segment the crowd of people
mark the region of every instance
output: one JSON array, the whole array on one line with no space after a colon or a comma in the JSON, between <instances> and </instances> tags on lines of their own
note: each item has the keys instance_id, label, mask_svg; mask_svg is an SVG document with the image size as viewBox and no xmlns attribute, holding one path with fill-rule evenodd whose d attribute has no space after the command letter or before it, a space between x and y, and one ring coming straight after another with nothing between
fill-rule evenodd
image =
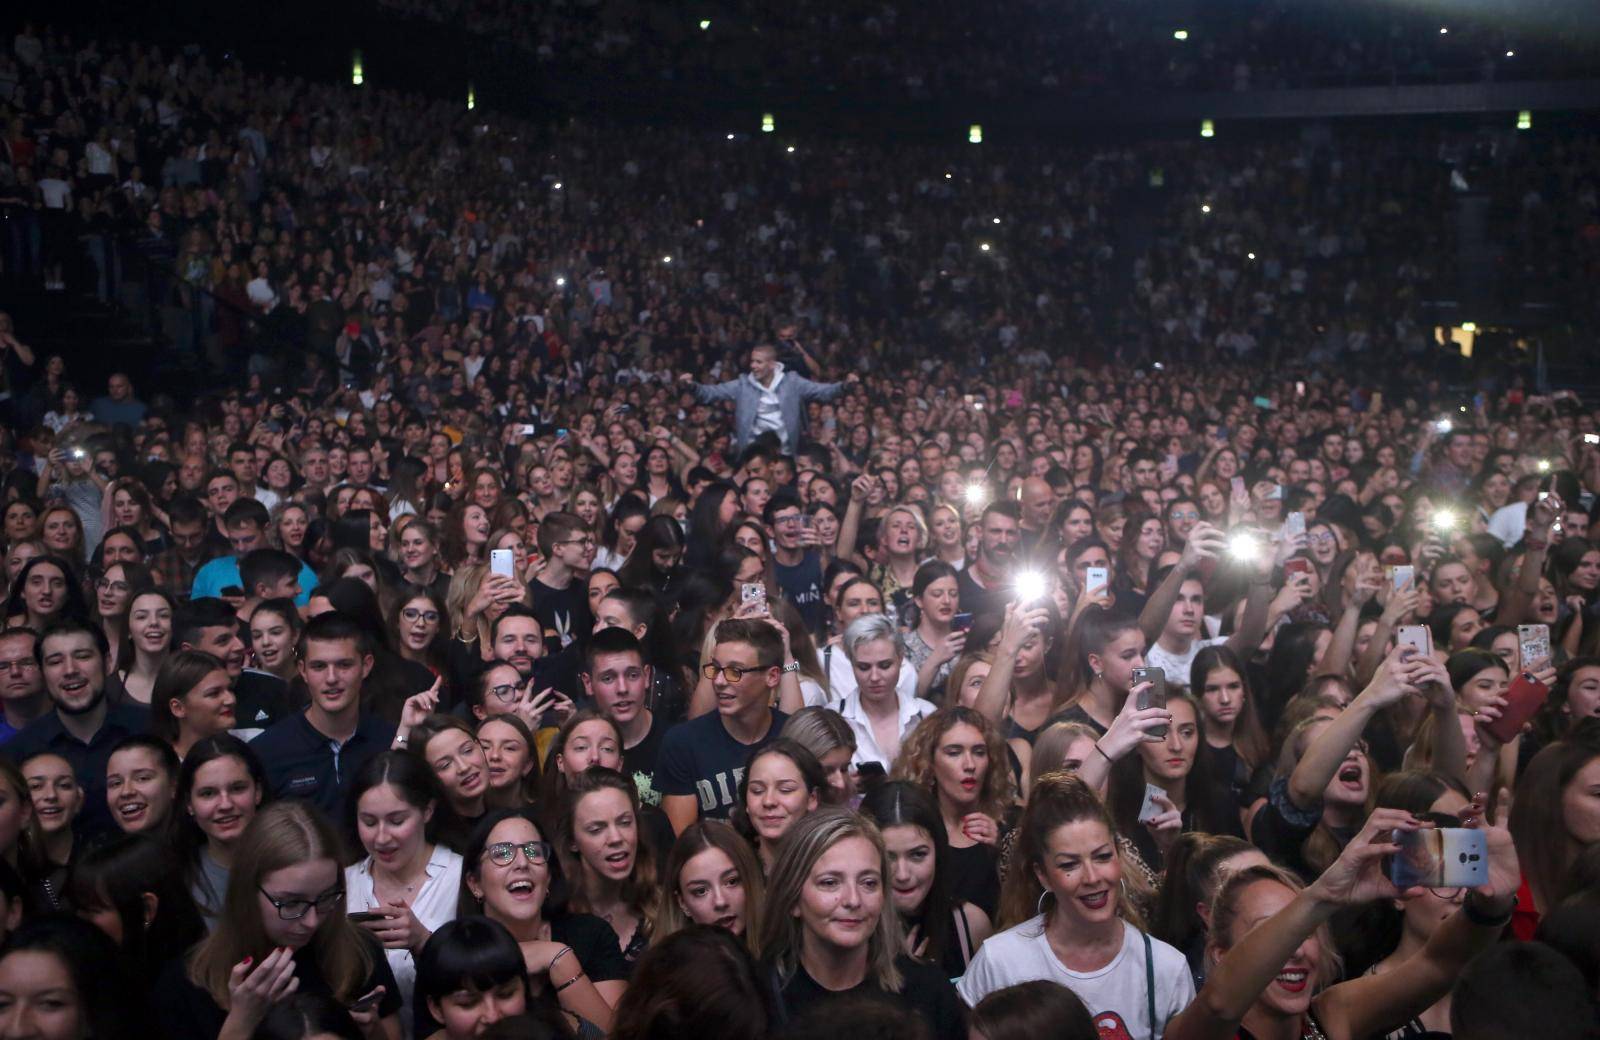
<instances>
[{"instance_id":1,"label":"crowd of people","mask_svg":"<svg viewBox=\"0 0 1600 1040\"><path fill-rule=\"evenodd\" d=\"M801 2L781 5L736 0L690 5L654 5L622 0L565 0L531 9L513 0L379 0L384 12L464 33L500 59L528 61L550 76L582 76L637 86L821 97L862 97L903 102L1019 99L1139 91L1246 91L1314 87L1580 78L1600 70L1600 21L1582 0L1487 0L1461 5L1405 6L1373 0L1340 3L1239 0L1213 4L1153 3L1134 7L1108 0L1064 4L1034 0L1010 0L978 10L949 0L922 4Z\"/></svg>"},{"instance_id":2,"label":"crowd of people","mask_svg":"<svg viewBox=\"0 0 1600 1040\"><path fill-rule=\"evenodd\" d=\"M663 160L684 135L539 128L396 94L256 77L210 57L20 32L4 69L7 272L112 278L111 253L78 250L96 222L136 223L221 363L215 386L182 402L120 370L91 390L79 359L45 353L0 314L5 619L0 646L0 1037L561 1037L1070 1037L1594 1037L1600 986L1600 674L1600 414L1573 392L1541 393L1518 371L1462 393L1429 379L1420 296L1449 275L1443 133L1346 141L1019 151L1004 160L885 144L804 155L714 139ZM1597 258L1582 141L1484 156L1530 278L1560 258L1575 298ZM1406 874L1409 848L1437 838L1473 857L1471 878ZM1119 218L1154 198L1162 208L1143 252Z\"/></svg>"}]
</instances>

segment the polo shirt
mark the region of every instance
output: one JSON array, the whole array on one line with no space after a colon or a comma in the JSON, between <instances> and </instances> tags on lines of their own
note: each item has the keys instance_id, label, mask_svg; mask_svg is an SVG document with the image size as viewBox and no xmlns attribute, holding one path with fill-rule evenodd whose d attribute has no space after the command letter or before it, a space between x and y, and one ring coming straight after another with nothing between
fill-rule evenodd
<instances>
[{"instance_id":1,"label":"polo shirt","mask_svg":"<svg viewBox=\"0 0 1600 1040\"><path fill-rule=\"evenodd\" d=\"M360 715L355 733L340 745L313 727L305 712L299 712L267 729L249 744L264 764L268 786L275 798L294 798L311 803L335 820L342 810L346 786L368 760L392 745L396 727L373 716Z\"/></svg>"},{"instance_id":2,"label":"polo shirt","mask_svg":"<svg viewBox=\"0 0 1600 1040\"><path fill-rule=\"evenodd\" d=\"M100 728L86 744L68 731L54 709L25 726L4 748L5 753L18 764L33 754L47 752L58 755L70 764L85 796L78 824L86 833L113 825L113 820L106 802L106 771L112 748L123 738L136 733L147 733L149 726L149 711L141 705L129 704L107 705L104 720Z\"/></svg>"},{"instance_id":3,"label":"polo shirt","mask_svg":"<svg viewBox=\"0 0 1600 1040\"><path fill-rule=\"evenodd\" d=\"M200 568L196 574L190 594L192 599L207 598L220 598L223 589L229 586L242 586L238 558L230 554L213 559ZM302 561L297 579L301 589L300 595L295 598L296 606L306 607L318 583L317 575Z\"/></svg>"}]
</instances>

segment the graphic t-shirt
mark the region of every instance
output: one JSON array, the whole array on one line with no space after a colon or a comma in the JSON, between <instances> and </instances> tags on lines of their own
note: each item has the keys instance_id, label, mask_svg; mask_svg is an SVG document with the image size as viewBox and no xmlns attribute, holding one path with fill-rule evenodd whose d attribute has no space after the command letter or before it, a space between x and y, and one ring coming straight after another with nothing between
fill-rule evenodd
<instances>
[{"instance_id":1,"label":"graphic t-shirt","mask_svg":"<svg viewBox=\"0 0 1600 1040\"><path fill-rule=\"evenodd\" d=\"M641 802L647 805L659 805L661 796L654 783L662 744L669 727L659 715L653 715L651 729L638 744L623 751L623 772L632 778L638 791Z\"/></svg>"},{"instance_id":2,"label":"graphic t-shirt","mask_svg":"<svg viewBox=\"0 0 1600 1040\"><path fill-rule=\"evenodd\" d=\"M776 739L788 717L785 713L770 708L771 722L765 734L753 744L743 744L733 738L724 727L721 714L715 711L670 729L662 741L655 774L655 789L662 795L695 795L698 799L701 818L726 819L738 797L738 791L751 753Z\"/></svg>"},{"instance_id":3,"label":"graphic t-shirt","mask_svg":"<svg viewBox=\"0 0 1600 1040\"><path fill-rule=\"evenodd\" d=\"M549 653L569 647L587 635L593 628L585 584L574 579L564 589L555 589L535 579L529 583L532 599L531 609L541 623Z\"/></svg>"},{"instance_id":4,"label":"graphic t-shirt","mask_svg":"<svg viewBox=\"0 0 1600 1040\"><path fill-rule=\"evenodd\" d=\"M1171 945L1150 939L1150 971L1147 976L1144 939L1139 931L1123 921L1124 938L1121 950L1106 966L1092 972L1078 972L1067 969L1053 952L1044 931L1045 917L1041 915L989 938L980 948L962 979L956 984L959 995L971 1007L990 993L1017 983L1038 980L1054 981L1072 990L1088 1008L1102 1040L1131 1040L1162 1036L1168 1022L1195 998L1194 984L1185 956ZM1157 1022L1148 1021L1151 998L1147 977L1154 979L1153 1001Z\"/></svg>"},{"instance_id":5,"label":"graphic t-shirt","mask_svg":"<svg viewBox=\"0 0 1600 1040\"><path fill-rule=\"evenodd\" d=\"M822 633L825 616L822 586L823 572L819 555L815 552L807 552L799 563L791 567L774 560L774 573L784 596L795 606L809 631L816 635Z\"/></svg>"}]
</instances>

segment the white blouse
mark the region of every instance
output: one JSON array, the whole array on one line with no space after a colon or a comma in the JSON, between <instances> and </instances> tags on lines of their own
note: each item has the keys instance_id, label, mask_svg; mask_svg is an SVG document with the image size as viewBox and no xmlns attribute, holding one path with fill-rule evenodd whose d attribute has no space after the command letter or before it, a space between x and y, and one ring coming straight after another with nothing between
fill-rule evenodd
<instances>
[{"instance_id":1,"label":"white blouse","mask_svg":"<svg viewBox=\"0 0 1600 1040\"><path fill-rule=\"evenodd\" d=\"M426 878L411 904L412 911L425 928L432 932L455 918L464 857L437 843L426 867ZM379 909L372 873L372 860L370 856L346 869L347 911L351 913ZM416 970L412 951L402 949L386 949L385 954L400 990L403 1004L400 1020L406 1033L410 1033Z\"/></svg>"}]
</instances>

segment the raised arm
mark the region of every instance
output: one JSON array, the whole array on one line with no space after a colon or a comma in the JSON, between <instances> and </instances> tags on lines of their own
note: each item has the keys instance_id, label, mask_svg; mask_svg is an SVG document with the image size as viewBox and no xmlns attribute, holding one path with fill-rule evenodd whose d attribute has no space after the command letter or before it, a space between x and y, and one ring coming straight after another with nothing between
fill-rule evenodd
<instances>
[{"instance_id":1,"label":"raised arm","mask_svg":"<svg viewBox=\"0 0 1600 1040\"><path fill-rule=\"evenodd\" d=\"M1369 686L1360 693L1347 709L1331 721L1313 740L1289 778L1288 795L1296 807L1307 808L1320 803L1325 788L1378 711L1417 689L1407 681L1410 673L1401 654L1411 652L1409 647L1398 648L1384 663Z\"/></svg>"},{"instance_id":2,"label":"raised arm","mask_svg":"<svg viewBox=\"0 0 1600 1040\"><path fill-rule=\"evenodd\" d=\"M1191 576L1203 560L1216 560L1226 547L1226 538L1221 531L1203 521L1195 525L1184 547L1179 561L1152 594L1140 614L1139 623L1148 644L1154 644L1162 635L1180 592L1183 582Z\"/></svg>"},{"instance_id":3,"label":"raised arm","mask_svg":"<svg viewBox=\"0 0 1600 1040\"><path fill-rule=\"evenodd\" d=\"M1049 613L1043 608L1028 609L1021 604L1013 602L1006 607L1004 620L991 667L972 706L976 711L997 725L1003 716L1010 697L1010 688L1017 653L1032 632L1042 629L1048 623Z\"/></svg>"},{"instance_id":4,"label":"raised arm","mask_svg":"<svg viewBox=\"0 0 1600 1040\"><path fill-rule=\"evenodd\" d=\"M1507 590L1496 610L1495 619L1497 623L1516 625L1529 620L1531 605L1538 596L1540 579L1543 573L1550 543L1552 525L1565 509L1560 497L1553 492L1528 506L1523 541L1525 552L1515 580Z\"/></svg>"},{"instance_id":5,"label":"raised arm","mask_svg":"<svg viewBox=\"0 0 1600 1040\"><path fill-rule=\"evenodd\" d=\"M864 472L852 481L850 499L841 523L835 546L835 558L848 559L856 557L856 544L862 515L866 501L872 490L875 478ZM857 558L857 562L865 564L865 560Z\"/></svg>"},{"instance_id":6,"label":"raised arm","mask_svg":"<svg viewBox=\"0 0 1600 1040\"><path fill-rule=\"evenodd\" d=\"M1379 808L1323 875L1301 892L1296 893L1288 905L1241 936L1229 947L1221 946L1225 936L1213 936L1213 945L1227 949L1193 1003L1169 1023L1164 1034L1165 1040L1233 1040L1246 1015L1302 943L1342 907L1401 895L1380 869L1382 857L1399 849L1386 840L1393 829L1414 830L1420 825L1408 812Z\"/></svg>"}]
</instances>

